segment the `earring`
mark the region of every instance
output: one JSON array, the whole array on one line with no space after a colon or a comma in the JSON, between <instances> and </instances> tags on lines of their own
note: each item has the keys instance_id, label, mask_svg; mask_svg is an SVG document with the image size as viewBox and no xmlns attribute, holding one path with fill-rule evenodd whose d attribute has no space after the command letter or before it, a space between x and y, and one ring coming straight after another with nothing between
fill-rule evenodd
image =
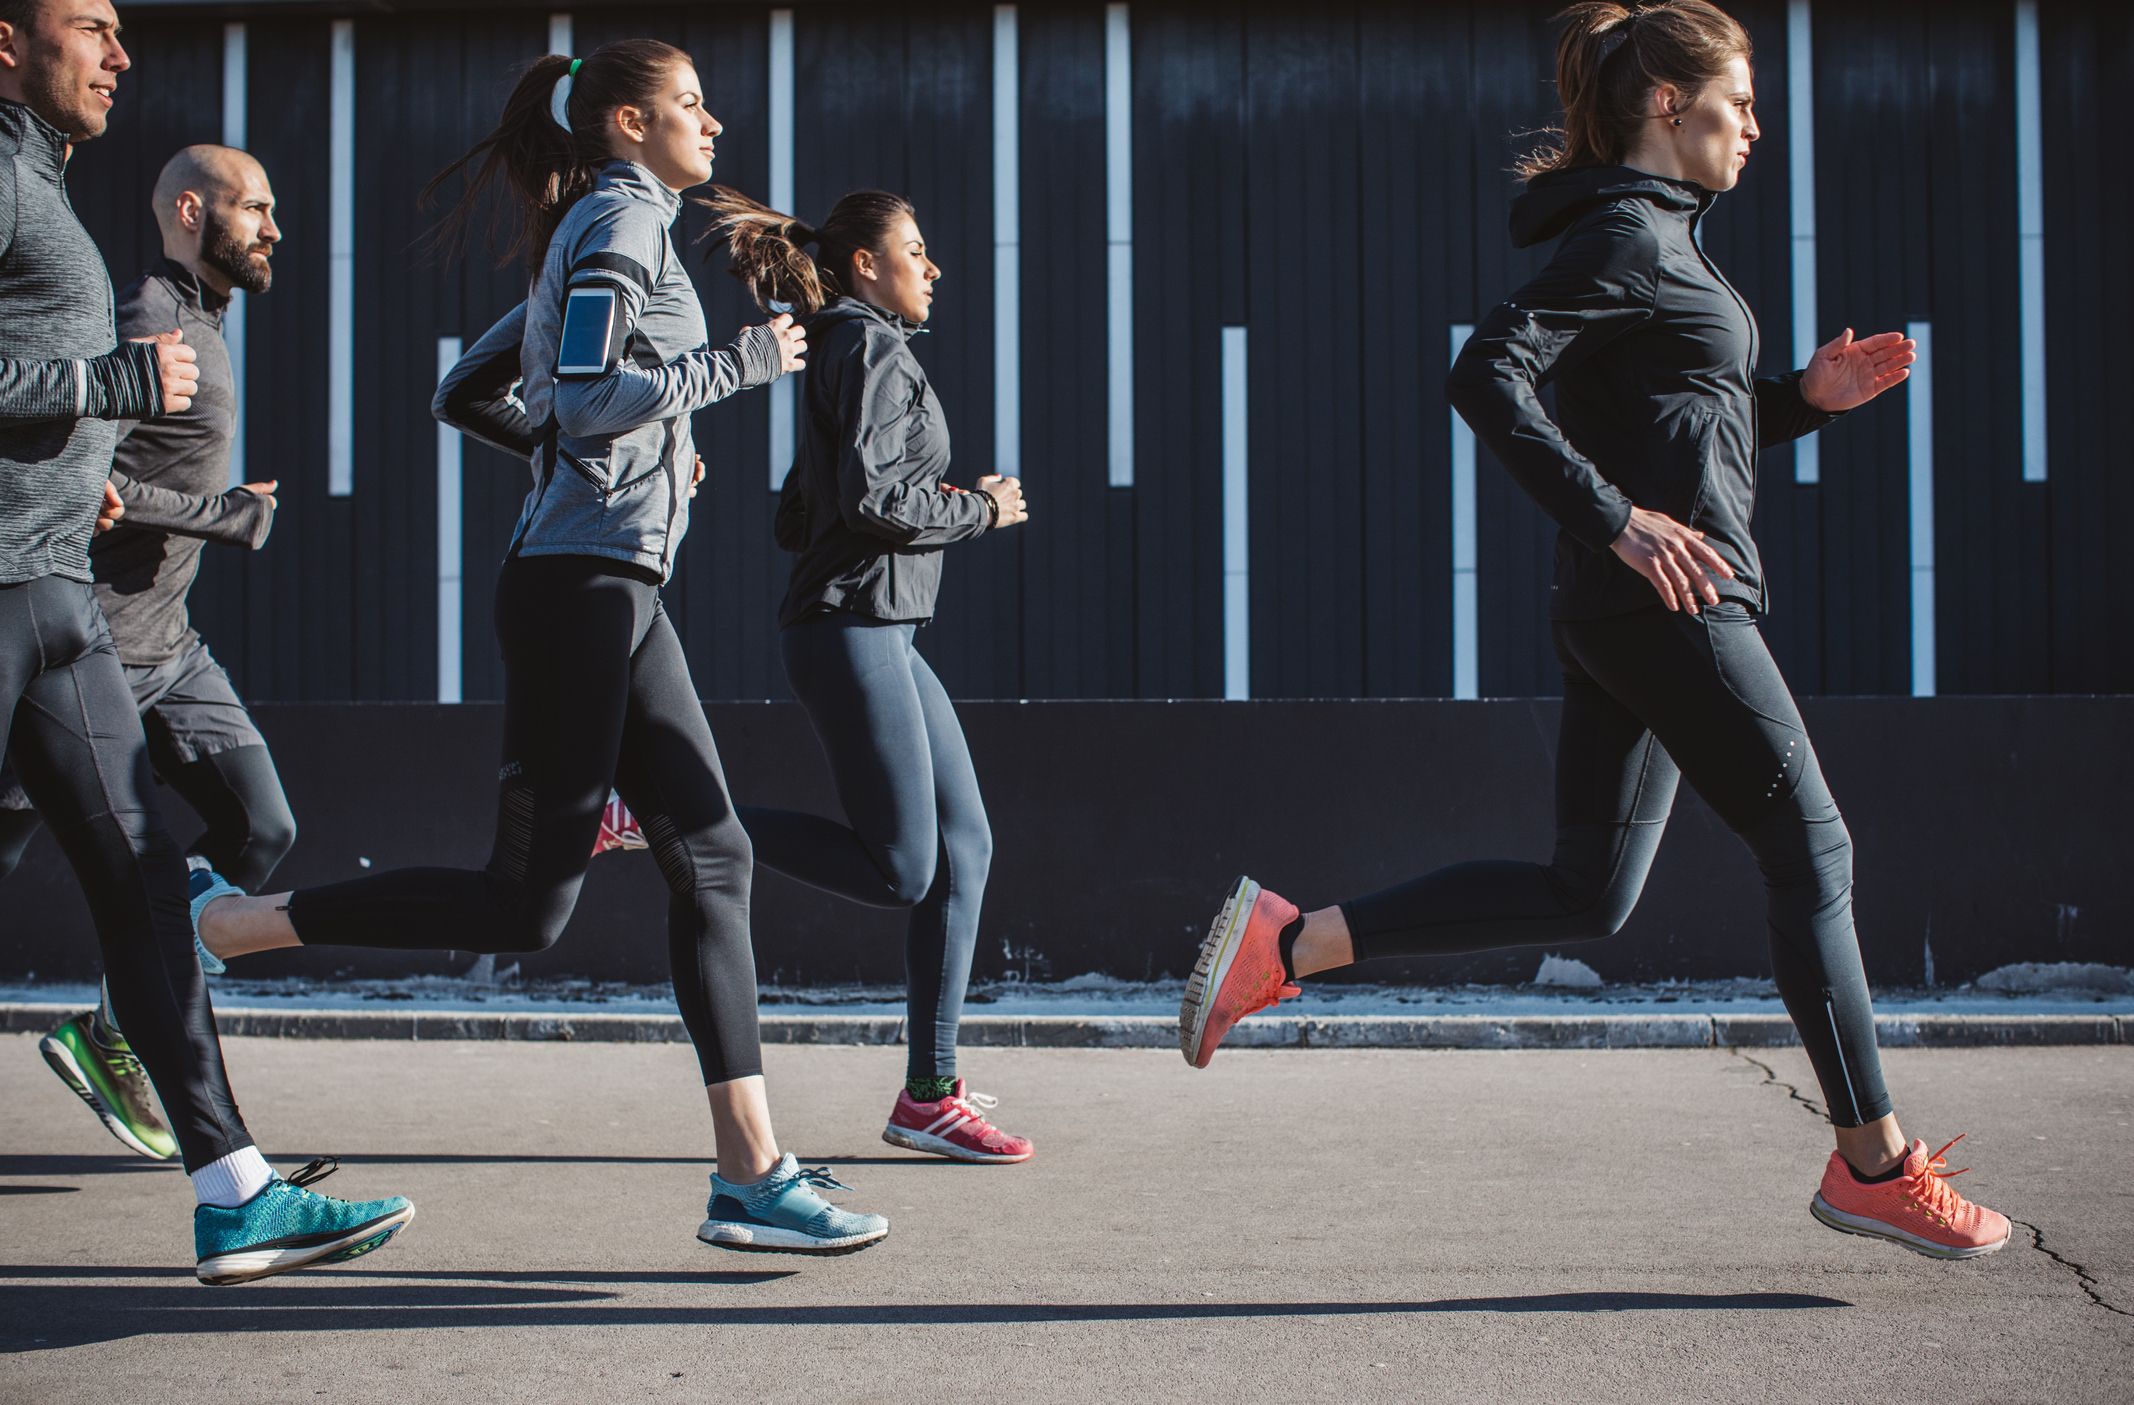
<instances>
[{"instance_id":1,"label":"earring","mask_svg":"<svg viewBox=\"0 0 2134 1405\"><path fill-rule=\"evenodd\" d=\"M1679 128L1683 125L1682 119L1678 117L1672 119L1672 125Z\"/></svg>"}]
</instances>

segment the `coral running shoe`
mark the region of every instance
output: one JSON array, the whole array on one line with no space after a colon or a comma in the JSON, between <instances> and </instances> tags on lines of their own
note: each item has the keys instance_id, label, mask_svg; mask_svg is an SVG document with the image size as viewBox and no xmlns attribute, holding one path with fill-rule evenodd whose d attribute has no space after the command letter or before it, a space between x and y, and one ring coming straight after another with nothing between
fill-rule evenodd
<instances>
[{"instance_id":1,"label":"coral running shoe","mask_svg":"<svg viewBox=\"0 0 2134 1405\"><path fill-rule=\"evenodd\" d=\"M998 1098L968 1091L966 1082L959 1077L949 1095L931 1103L914 1100L907 1090L900 1092L882 1139L891 1145L974 1163L1016 1163L1030 1159L1035 1149L1028 1139L1005 1133L992 1124L984 1114L997 1106Z\"/></svg>"},{"instance_id":2,"label":"coral running shoe","mask_svg":"<svg viewBox=\"0 0 2134 1405\"><path fill-rule=\"evenodd\" d=\"M1254 1013L1301 994L1300 988L1285 976L1277 944L1282 929L1297 918L1300 909L1246 877L1241 877L1211 926L1187 985L1180 1012L1180 1046L1185 1057L1195 1068L1206 1068L1220 1042L1239 1021Z\"/></svg>"},{"instance_id":3,"label":"coral running shoe","mask_svg":"<svg viewBox=\"0 0 2134 1405\"><path fill-rule=\"evenodd\" d=\"M178 1153L174 1137L158 1115L154 1090L138 1059L119 1031L106 1025L93 1010L73 1016L44 1037L38 1046L46 1062L118 1140L141 1155L167 1161Z\"/></svg>"},{"instance_id":4,"label":"coral running shoe","mask_svg":"<svg viewBox=\"0 0 2134 1405\"><path fill-rule=\"evenodd\" d=\"M1946 1259L1970 1258L2000 1250L2010 1238L2010 1221L2000 1213L1966 1200L1948 1185L1948 1179L1965 1171L1946 1172L1945 1153L1962 1135L1930 1155L1923 1141L1913 1141L1900 1175L1890 1180L1872 1184L1859 1181L1841 1155L1833 1152L1810 1208L1817 1221L1842 1232L1884 1238L1925 1255Z\"/></svg>"}]
</instances>

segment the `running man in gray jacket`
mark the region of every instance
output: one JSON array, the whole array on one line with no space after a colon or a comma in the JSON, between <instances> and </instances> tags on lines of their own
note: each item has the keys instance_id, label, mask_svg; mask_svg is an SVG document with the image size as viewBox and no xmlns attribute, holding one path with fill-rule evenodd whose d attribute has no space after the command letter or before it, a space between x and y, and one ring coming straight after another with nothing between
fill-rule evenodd
<instances>
[{"instance_id":1,"label":"running man in gray jacket","mask_svg":"<svg viewBox=\"0 0 2134 1405\"><path fill-rule=\"evenodd\" d=\"M186 868L156 809L144 728L90 583L89 542L105 506L118 421L186 411L197 386L193 355L174 326L153 341L117 343L109 274L69 201L63 177L73 145L101 134L129 59L119 42L117 17L105 0L0 0L0 749L10 748L22 782L80 879L97 929L112 1004L162 1101L195 1191L196 1272L207 1283L239 1282L378 1248L414 1215L404 1198L349 1204L304 1188L316 1170L285 1181L265 1164L229 1090L201 968L188 932Z\"/></svg>"},{"instance_id":2,"label":"running man in gray jacket","mask_svg":"<svg viewBox=\"0 0 2134 1405\"><path fill-rule=\"evenodd\" d=\"M155 772L207 822L186 853L249 886L263 884L294 842L294 821L266 744L224 670L189 622L187 599L208 541L256 550L265 540L277 509L273 482L226 488L239 400L223 335L223 313L235 289L261 295L272 285L271 254L281 235L273 219L274 195L262 166L245 152L218 146L189 146L168 160L151 199L162 237L163 257L118 296L117 321L121 338L151 336L176 326L197 356L198 386L185 410L122 425L111 479L123 508L122 521L92 539L89 552L96 594L144 725ZM47 1062L125 1146L160 1160L178 1151L107 1000L63 1023L39 1045ZM26 792L10 770L0 770L0 880L13 870L40 823Z\"/></svg>"}]
</instances>

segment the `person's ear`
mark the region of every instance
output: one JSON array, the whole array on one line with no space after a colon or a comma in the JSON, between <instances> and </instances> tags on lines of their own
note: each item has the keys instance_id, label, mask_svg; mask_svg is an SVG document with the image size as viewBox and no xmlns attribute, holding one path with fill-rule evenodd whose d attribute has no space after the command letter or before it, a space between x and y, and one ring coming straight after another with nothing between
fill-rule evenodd
<instances>
[{"instance_id":1,"label":"person's ear","mask_svg":"<svg viewBox=\"0 0 2134 1405\"><path fill-rule=\"evenodd\" d=\"M200 233L204 212L204 202L197 192L186 190L180 193L174 205L180 226L191 233Z\"/></svg>"}]
</instances>

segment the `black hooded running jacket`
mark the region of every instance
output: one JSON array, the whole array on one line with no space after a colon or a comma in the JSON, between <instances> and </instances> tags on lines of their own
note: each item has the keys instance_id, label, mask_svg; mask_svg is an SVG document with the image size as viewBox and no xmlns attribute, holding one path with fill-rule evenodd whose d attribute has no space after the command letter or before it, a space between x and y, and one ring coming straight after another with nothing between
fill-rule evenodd
<instances>
[{"instance_id":1,"label":"black hooded running jacket","mask_svg":"<svg viewBox=\"0 0 2134 1405\"><path fill-rule=\"evenodd\" d=\"M920 328L856 298L840 297L807 321L809 363L802 386L803 411L797 459L782 489L775 525L778 544L797 555L778 620L783 627L826 607L886 621L925 621L935 612L944 545L980 536L992 522L983 493L943 489L950 458L949 436L942 409L907 341Z\"/></svg>"},{"instance_id":2,"label":"black hooded running jacket","mask_svg":"<svg viewBox=\"0 0 2134 1405\"><path fill-rule=\"evenodd\" d=\"M1657 606L1657 590L1611 551L1635 507L1660 512L1700 532L1736 572L1734 579L1712 578L1719 594L1765 609L1764 581L1750 530L1759 450L1817 430L1836 418L1806 404L1798 372L1760 379L1754 375L1759 343L1755 318L1699 245L1697 225L1715 197L1702 187L1618 167L1585 167L1538 176L1512 205L1511 239L1522 248L1562 235L1549 266L1481 322L1447 377L1447 397L1486 447L1560 527L1550 614L1557 619L1599 618ZM1553 381L1557 390L1557 417L1547 415L1538 392Z\"/></svg>"}]
</instances>

